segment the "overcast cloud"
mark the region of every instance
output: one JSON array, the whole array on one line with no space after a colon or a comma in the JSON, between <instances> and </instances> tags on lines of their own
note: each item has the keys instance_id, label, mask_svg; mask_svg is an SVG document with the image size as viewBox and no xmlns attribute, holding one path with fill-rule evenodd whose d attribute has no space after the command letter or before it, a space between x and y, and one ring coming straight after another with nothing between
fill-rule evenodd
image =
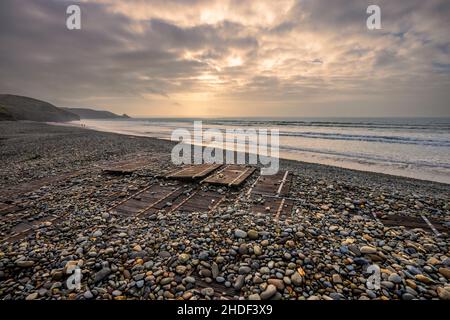
<instances>
[{"instance_id":1,"label":"overcast cloud","mask_svg":"<svg viewBox=\"0 0 450 320\"><path fill-rule=\"evenodd\" d=\"M44 99L59 106L90 107L134 115L211 116L450 116L450 2L446 0L404 0L396 1L332 0L269 1L159 0L152 1L134 0L123 1L105 0L68 1L54 0L1 0L0 5L0 93L13 93ZM82 12L82 31L68 31L65 25L66 9L69 4L79 4ZM366 27L366 9L369 4L378 4L382 11L382 30L369 31Z\"/></svg>"}]
</instances>

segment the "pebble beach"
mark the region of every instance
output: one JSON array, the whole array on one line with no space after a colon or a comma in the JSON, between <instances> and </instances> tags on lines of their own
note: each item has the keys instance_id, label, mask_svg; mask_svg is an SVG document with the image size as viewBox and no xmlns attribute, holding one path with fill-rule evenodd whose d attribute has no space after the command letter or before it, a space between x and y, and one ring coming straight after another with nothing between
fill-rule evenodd
<instances>
[{"instance_id":1,"label":"pebble beach","mask_svg":"<svg viewBox=\"0 0 450 320\"><path fill-rule=\"evenodd\" d=\"M270 214L252 214L246 192L254 181L254 176L240 189L204 186L234 196L210 213L192 212L156 213L142 217L129 217L112 214L110 207L150 184L167 185L171 183L161 177L173 168L169 157L173 142L144 137L139 137L100 132L77 127L59 126L30 122L0 122L0 202L20 209L15 213L4 211L0 218L0 300L99 300L228 299L263 300L428 300L435 299L450 300L450 247L447 233L435 234L426 230L384 226L373 219L373 215L416 217L424 216L450 226L450 187L445 184L281 159L280 168L294 173L289 196L294 202L292 214L276 222ZM148 157L148 165L128 175L107 175L101 169L118 161L130 161L139 157ZM74 267L81 269L81 282L78 288L68 288L69 269ZM367 269L375 264L380 270L379 288L369 288L367 282L371 274ZM12 230L24 221L33 226L23 237L14 237Z\"/></svg>"}]
</instances>

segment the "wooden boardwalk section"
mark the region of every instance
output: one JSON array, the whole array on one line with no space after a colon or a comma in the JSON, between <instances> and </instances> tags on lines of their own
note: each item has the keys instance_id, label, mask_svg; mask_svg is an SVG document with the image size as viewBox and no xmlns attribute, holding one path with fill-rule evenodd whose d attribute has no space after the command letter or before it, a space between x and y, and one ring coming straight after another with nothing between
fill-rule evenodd
<instances>
[{"instance_id":1,"label":"wooden boardwalk section","mask_svg":"<svg viewBox=\"0 0 450 320\"><path fill-rule=\"evenodd\" d=\"M223 165L217 164L201 164L199 165L190 165L184 168L178 169L173 172L168 174L166 178L186 180L191 180L202 179L221 167Z\"/></svg>"},{"instance_id":2,"label":"wooden boardwalk section","mask_svg":"<svg viewBox=\"0 0 450 320\"><path fill-rule=\"evenodd\" d=\"M8 207L5 201L9 201L13 198L24 196L26 193L33 192L45 186L49 186L59 184L64 182L68 180L82 175L88 173L88 170L80 170L66 173L61 173L43 178L34 180L27 182L22 183L0 191L0 200L2 203L0 206L0 210L3 212ZM11 205L9 209L12 209Z\"/></svg>"},{"instance_id":3,"label":"wooden boardwalk section","mask_svg":"<svg viewBox=\"0 0 450 320\"><path fill-rule=\"evenodd\" d=\"M264 203L257 203L253 205L251 210L253 214L260 214L271 215L275 221L285 220L290 217L291 217L294 204L295 203L291 200L283 198L264 198Z\"/></svg>"},{"instance_id":4,"label":"wooden boardwalk section","mask_svg":"<svg viewBox=\"0 0 450 320\"><path fill-rule=\"evenodd\" d=\"M147 157L140 158L131 160L122 161L102 166L101 168L103 173L107 174L118 175L128 175L133 173L138 170L142 169L151 164L152 159Z\"/></svg>"},{"instance_id":5,"label":"wooden boardwalk section","mask_svg":"<svg viewBox=\"0 0 450 320\"><path fill-rule=\"evenodd\" d=\"M292 174L287 171L281 171L274 175L260 175L256 181L254 186L251 188L250 193L256 195L256 194L264 196L288 196L292 179Z\"/></svg>"},{"instance_id":6,"label":"wooden boardwalk section","mask_svg":"<svg viewBox=\"0 0 450 320\"><path fill-rule=\"evenodd\" d=\"M231 187L237 187L241 185L246 179L250 177L256 168L242 165L227 165L227 166L215 174L208 177L201 182L204 183L208 183L214 185L226 186Z\"/></svg>"},{"instance_id":7,"label":"wooden boardwalk section","mask_svg":"<svg viewBox=\"0 0 450 320\"><path fill-rule=\"evenodd\" d=\"M285 220L291 217L294 205L294 200L287 197L289 194L293 175L288 171L280 171L274 175L260 175L251 187L247 192L247 196L253 199L253 203L251 210L253 214L264 214L271 215L275 221Z\"/></svg>"},{"instance_id":8,"label":"wooden boardwalk section","mask_svg":"<svg viewBox=\"0 0 450 320\"><path fill-rule=\"evenodd\" d=\"M200 293L202 289L206 288L210 288L214 289L214 298L219 299L231 300L235 297L240 295L240 290L237 290L232 287L227 287L223 284L217 282L213 280L213 281L209 283L204 280L198 275L192 272L190 275L195 279L194 291L195 290Z\"/></svg>"},{"instance_id":9,"label":"wooden boardwalk section","mask_svg":"<svg viewBox=\"0 0 450 320\"><path fill-rule=\"evenodd\" d=\"M226 197L226 195L212 190L203 190L199 187L175 185L162 185L156 184L145 188L116 204L108 211L123 216L135 216L140 217L162 211L168 213L176 211L185 212L209 212L217 207Z\"/></svg>"},{"instance_id":10,"label":"wooden boardwalk section","mask_svg":"<svg viewBox=\"0 0 450 320\"><path fill-rule=\"evenodd\" d=\"M194 212L209 212L213 210L225 199L225 195L211 190L199 190L194 193L183 202L176 207L170 211Z\"/></svg>"},{"instance_id":11,"label":"wooden boardwalk section","mask_svg":"<svg viewBox=\"0 0 450 320\"><path fill-rule=\"evenodd\" d=\"M441 223L437 220L428 218L423 215L419 217L415 217L398 215L391 215L381 216L375 215L377 221L385 226L400 227L404 227L407 229L414 229L418 228L422 229L427 232L433 232L437 236L443 235L448 236L450 230L447 226Z\"/></svg>"},{"instance_id":12,"label":"wooden boardwalk section","mask_svg":"<svg viewBox=\"0 0 450 320\"><path fill-rule=\"evenodd\" d=\"M170 197L178 193L181 187L176 185L164 185L154 184L143 189L118 203L109 210L114 213L125 216L139 216L144 214L153 213L165 207L165 204L170 201Z\"/></svg>"}]
</instances>

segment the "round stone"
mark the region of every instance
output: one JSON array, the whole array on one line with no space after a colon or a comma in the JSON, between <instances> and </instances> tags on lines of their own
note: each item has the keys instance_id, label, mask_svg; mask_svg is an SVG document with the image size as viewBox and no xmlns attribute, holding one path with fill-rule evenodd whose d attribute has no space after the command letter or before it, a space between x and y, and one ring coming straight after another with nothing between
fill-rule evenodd
<instances>
[{"instance_id":1,"label":"round stone","mask_svg":"<svg viewBox=\"0 0 450 320\"><path fill-rule=\"evenodd\" d=\"M277 290L277 289L274 285L270 284L269 284L264 292L261 293L260 298L263 300L265 300L269 299L276 294Z\"/></svg>"},{"instance_id":2,"label":"round stone","mask_svg":"<svg viewBox=\"0 0 450 320\"><path fill-rule=\"evenodd\" d=\"M270 272L270 268L266 267L261 267L263 268L260 268L259 272L262 274L269 274Z\"/></svg>"},{"instance_id":3,"label":"round stone","mask_svg":"<svg viewBox=\"0 0 450 320\"><path fill-rule=\"evenodd\" d=\"M251 268L247 266L241 266L238 271L238 272L240 275L247 274L251 272Z\"/></svg>"},{"instance_id":4,"label":"round stone","mask_svg":"<svg viewBox=\"0 0 450 320\"><path fill-rule=\"evenodd\" d=\"M103 212L101 216L102 216L103 219L108 219L110 217L109 213L105 212Z\"/></svg>"},{"instance_id":5,"label":"round stone","mask_svg":"<svg viewBox=\"0 0 450 320\"><path fill-rule=\"evenodd\" d=\"M258 239L259 235L259 233L255 230L252 229L248 231L247 234L250 239L254 240Z\"/></svg>"},{"instance_id":6,"label":"round stone","mask_svg":"<svg viewBox=\"0 0 450 320\"><path fill-rule=\"evenodd\" d=\"M94 297L91 291L89 290L85 292L84 293L83 295L85 299L92 299Z\"/></svg>"},{"instance_id":7,"label":"round stone","mask_svg":"<svg viewBox=\"0 0 450 320\"><path fill-rule=\"evenodd\" d=\"M334 274L333 273L332 278L333 283L337 284L341 284L342 283L342 279L339 274Z\"/></svg>"},{"instance_id":8,"label":"round stone","mask_svg":"<svg viewBox=\"0 0 450 320\"><path fill-rule=\"evenodd\" d=\"M377 251L377 249L373 247L369 246L363 246L360 248L360 252L363 254L375 254Z\"/></svg>"},{"instance_id":9,"label":"round stone","mask_svg":"<svg viewBox=\"0 0 450 320\"><path fill-rule=\"evenodd\" d=\"M390 276L389 274L388 281L390 281L394 283L398 284L402 282L402 278L397 274L396 273L392 273Z\"/></svg>"},{"instance_id":10,"label":"round stone","mask_svg":"<svg viewBox=\"0 0 450 320\"><path fill-rule=\"evenodd\" d=\"M240 245L238 250L241 255L244 255L248 253L248 246L246 244L242 244Z\"/></svg>"},{"instance_id":11,"label":"round stone","mask_svg":"<svg viewBox=\"0 0 450 320\"><path fill-rule=\"evenodd\" d=\"M116 297L122 295L122 292L119 290L114 290L112 293L113 296Z\"/></svg>"},{"instance_id":12,"label":"round stone","mask_svg":"<svg viewBox=\"0 0 450 320\"><path fill-rule=\"evenodd\" d=\"M30 294L24 299L27 300L33 300L37 299L39 294L37 293L39 292L35 292Z\"/></svg>"},{"instance_id":13,"label":"round stone","mask_svg":"<svg viewBox=\"0 0 450 320\"><path fill-rule=\"evenodd\" d=\"M201 292L204 296L207 296L212 297L214 294L214 289L209 287L202 289Z\"/></svg>"},{"instance_id":14,"label":"round stone","mask_svg":"<svg viewBox=\"0 0 450 320\"><path fill-rule=\"evenodd\" d=\"M96 238L99 237L103 236L102 235L102 231L98 230L94 232L92 236Z\"/></svg>"},{"instance_id":15,"label":"round stone","mask_svg":"<svg viewBox=\"0 0 450 320\"><path fill-rule=\"evenodd\" d=\"M190 258L190 255L186 253L183 253L178 256L178 260L182 263L186 263Z\"/></svg>"},{"instance_id":16,"label":"round stone","mask_svg":"<svg viewBox=\"0 0 450 320\"><path fill-rule=\"evenodd\" d=\"M245 279L243 275L239 275L236 279L233 285L233 286L236 290L240 290L243 287Z\"/></svg>"},{"instance_id":17,"label":"round stone","mask_svg":"<svg viewBox=\"0 0 450 320\"><path fill-rule=\"evenodd\" d=\"M438 287L436 290L440 299L445 300L450 300L450 287Z\"/></svg>"},{"instance_id":18,"label":"round stone","mask_svg":"<svg viewBox=\"0 0 450 320\"><path fill-rule=\"evenodd\" d=\"M404 293L402 296L402 299L405 300L412 300L416 298L412 295L413 294L408 293Z\"/></svg>"},{"instance_id":19,"label":"round stone","mask_svg":"<svg viewBox=\"0 0 450 320\"><path fill-rule=\"evenodd\" d=\"M303 279L301 275L297 272L296 272L291 276L291 280L294 285L299 286L303 283Z\"/></svg>"},{"instance_id":20,"label":"round stone","mask_svg":"<svg viewBox=\"0 0 450 320\"><path fill-rule=\"evenodd\" d=\"M160 283L161 285L165 285L170 283L174 280L172 279L174 278L169 277L161 279Z\"/></svg>"},{"instance_id":21,"label":"round stone","mask_svg":"<svg viewBox=\"0 0 450 320\"><path fill-rule=\"evenodd\" d=\"M16 264L18 267L26 268L31 267L34 265L34 261L30 261L20 260L22 261L17 261Z\"/></svg>"},{"instance_id":22,"label":"round stone","mask_svg":"<svg viewBox=\"0 0 450 320\"><path fill-rule=\"evenodd\" d=\"M203 251L198 255L198 259L202 260L206 260L207 259L209 255L208 251Z\"/></svg>"},{"instance_id":23,"label":"round stone","mask_svg":"<svg viewBox=\"0 0 450 320\"><path fill-rule=\"evenodd\" d=\"M183 281L187 283L189 283L194 284L196 281L194 277L188 276L186 277L185 277Z\"/></svg>"},{"instance_id":24,"label":"round stone","mask_svg":"<svg viewBox=\"0 0 450 320\"><path fill-rule=\"evenodd\" d=\"M244 231L240 229L236 229L234 233L235 237L240 238L246 238L247 236L247 232Z\"/></svg>"}]
</instances>

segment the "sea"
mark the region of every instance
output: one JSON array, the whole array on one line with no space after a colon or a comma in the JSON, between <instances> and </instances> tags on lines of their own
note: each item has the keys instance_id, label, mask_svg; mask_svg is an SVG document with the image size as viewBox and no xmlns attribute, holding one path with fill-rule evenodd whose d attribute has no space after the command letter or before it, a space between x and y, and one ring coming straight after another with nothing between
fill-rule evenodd
<instances>
[{"instance_id":1,"label":"sea","mask_svg":"<svg viewBox=\"0 0 450 320\"><path fill-rule=\"evenodd\" d=\"M196 119L135 118L131 119L105 120L83 120L73 123L97 130L131 135L152 137L170 140L174 129L186 129L192 132L194 121L202 120L203 130L214 128L220 130L231 129L279 129L280 158L330 165L345 168L389 174L450 184L450 118L284 118L246 118Z\"/></svg>"}]
</instances>

